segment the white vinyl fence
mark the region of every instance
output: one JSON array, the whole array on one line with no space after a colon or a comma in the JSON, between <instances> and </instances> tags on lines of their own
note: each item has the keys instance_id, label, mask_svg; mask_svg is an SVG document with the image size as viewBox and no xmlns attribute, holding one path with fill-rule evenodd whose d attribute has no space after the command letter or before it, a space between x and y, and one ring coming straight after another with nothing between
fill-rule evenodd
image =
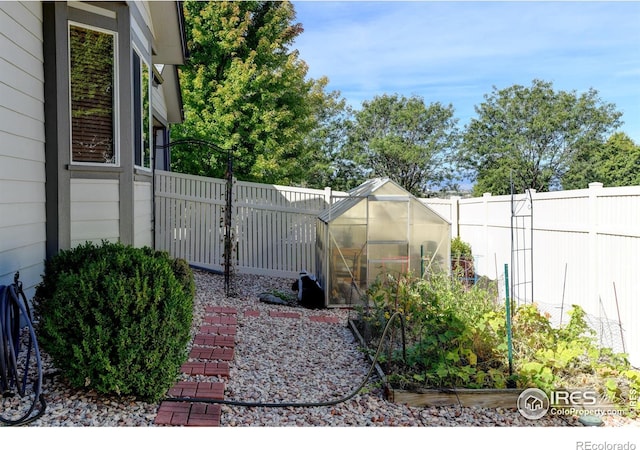
<instances>
[{"instance_id":1,"label":"white vinyl fence","mask_svg":"<svg viewBox=\"0 0 640 450\"><path fill-rule=\"evenodd\" d=\"M509 264L510 282L521 282L513 288L515 298L520 302L535 302L556 324L568 322L567 313L572 304L580 305L585 311L602 344L629 353L633 365L640 366L640 279L638 272L640 265L640 186L603 188L600 183L592 183L588 189L544 193L522 194L515 196L513 204L516 216L512 238L512 196L492 196L488 194L478 198L442 200L426 198L426 202L446 218L456 220L452 225L452 234L471 244L478 273L499 281L501 289L504 284L504 264ZM512 259L512 241L515 252Z\"/></svg>"},{"instance_id":2,"label":"white vinyl fence","mask_svg":"<svg viewBox=\"0 0 640 450\"><path fill-rule=\"evenodd\" d=\"M279 276L290 276L297 277L300 270L315 272L315 241L316 216L331 202L332 194L330 189L318 190L234 181L232 192L232 234L233 243L232 266L234 272ZM156 171L155 182L156 221L155 238L156 248L168 251L172 256L184 258L192 265L219 271L224 270L224 236L225 180L160 171Z\"/></svg>"},{"instance_id":3,"label":"white vinyl fence","mask_svg":"<svg viewBox=\"0 0 640 450\"><path fill-rule=\"evenodd\" d=\"M557 324L568 322L567 312L574 303L584 308L603 345L629 353L632 363L640 367L640 278L637 273L640 266L640 187L604 188L596 182L589 189L516 195L513 203L517 216L512 234L512 196L494 196L487 194L478 198L426 199L422 200L451 223L452 234L471 244L478 274L496 281L504 293L504 265L508 264L509 282L515 282L513 296L519 303L535 301ZM235 181L233 185L233 269L235 273L251 273L275 276L296 277L300 269L315 273L316 217L327 205L345 195L328 189L316 190ZM193 265L223 271L224 233L225 181L157 170L155 180L155 246L185 259ZM512 243L517 251L512 259Z\"/></svg>"}]
</instances>

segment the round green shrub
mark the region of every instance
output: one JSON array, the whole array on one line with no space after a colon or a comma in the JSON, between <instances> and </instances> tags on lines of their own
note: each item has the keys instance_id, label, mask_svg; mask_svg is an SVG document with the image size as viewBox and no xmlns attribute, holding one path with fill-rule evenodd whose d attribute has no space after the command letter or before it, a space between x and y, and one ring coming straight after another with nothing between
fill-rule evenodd
<instances>
[{"instance_id":1,"label":"round green shrub","mask_svg":"<svg viewBox=\"0 0 640 450\"><path fill-rule=\"evenodd\" d=\"M72 386L90 388L105 394L133 395L152 402L159 399L176 380L181 364L186 360L192 320L195 285L192 273L186 261L172 258L166 253L146 248L136 248L116 243L104 242L100 245L88 243L60 253L46 262L42 282L35 288L34 307L39 344Z\"/></svg>"},{"instance_id":2,"label":"round green shrub","mask_svg":"<svg viewBox=\"0 0 640 450\"><path fill-rule=\"evenodd\" d=\"M464 241L458 236L451 240L451 254L454 259L469 259L473 258L472 252L472 248L470 244Z\"/></svg>"}]
</instances>

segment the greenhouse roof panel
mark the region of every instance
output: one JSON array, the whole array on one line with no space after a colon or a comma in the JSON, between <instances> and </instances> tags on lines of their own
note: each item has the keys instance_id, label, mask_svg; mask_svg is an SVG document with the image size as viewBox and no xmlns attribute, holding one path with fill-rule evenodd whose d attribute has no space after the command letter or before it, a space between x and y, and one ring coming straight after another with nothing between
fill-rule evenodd
<instances>
[{"instance_id":1,"label":"greenhouse roof panel","mask_svg":"<svg viewBox=\"0 0 640 450\"><path fill-rule=\"evenodd\" d=\"M415 197L402 187L388 177L376 178L368 180L359 186L349 191L348 196L334 204L321 213L318 217L321 221L328 223L343 215L364 199L376 196L371 200L385 200L396 199L399 201L407 201ZM449 221L433 210L427 205L421 202L417 202L425 209L444 222L449 223Z\"/></svg>"}]
</instances>

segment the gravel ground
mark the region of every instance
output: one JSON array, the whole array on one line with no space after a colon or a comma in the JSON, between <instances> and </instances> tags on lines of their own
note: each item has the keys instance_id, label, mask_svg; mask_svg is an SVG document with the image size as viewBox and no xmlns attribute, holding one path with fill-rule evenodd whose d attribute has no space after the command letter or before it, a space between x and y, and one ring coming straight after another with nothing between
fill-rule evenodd
<instances>
[{"instance_id":1,"label":"gravel ground","mask_svg":"<svg viewBox=\"0 0 640 450\"><path fill-rule=\"evenodd\" d=\"M368 373L369 365L347 325L350 311L339 309L317 311L263 303L258 300L259 293L275 289L290 293L292 279L272 278L253 276L236 276L232 285L237 295L227 298L224 294L223 276L195 270L197 291L192 335L196 333L202 323L205 306L230 306L238 308L238 324L234 359L230 364L230 377L226 382L225 399L252 402L316 403L333 401L351 394ZM548 417L534 421L525 419L514 409L465 408L461 407L415 408L386 401L378 379L374 375L361 392L346 401L330 406L271 408L222 405L221 426L226 427L265 426L271 427L330 426L349 427L382 426L441 427L464 426L482 427L505 426L509 427L550 426L559 427L582 426L575 417ZM45 414L27 426L38 427L152 427L159 404L144 403L132 398L107 398L94 392L69 388L44 356L44 394L47 404ZM607 416L604 427L640 427L640 420ZM321 315L339 317L339 324L312 322L310 316ZM270 317L270 311L299 312L302 318ZM215 377L183 377L186 381L226 381ZM259 317L244 316L246 310L260 311Z\"/></svg>"}]
</instances>

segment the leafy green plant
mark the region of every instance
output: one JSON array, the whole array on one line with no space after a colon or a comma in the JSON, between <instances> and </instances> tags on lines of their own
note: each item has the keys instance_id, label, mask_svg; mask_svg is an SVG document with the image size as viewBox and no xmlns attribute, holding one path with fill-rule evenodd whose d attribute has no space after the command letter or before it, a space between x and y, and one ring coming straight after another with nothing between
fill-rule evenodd
<instances>
[{"instance_id":1,"label":"leafy green plant","mask_svg":"<svg viewBox=\"0 0 640 450\"><path fill-rule=\"evenodd\" d=\"M185 261L170 258L168 254L147 248L135 248L116 243L104 242L100 245L88 243L60 253L46 262L42 282L37 286L34 303L39 343L72 386L92 388L101 393L131 395L151 400L157 400L174 382L185 359L193 314L193 301L195 286L192 272Z\"/></svg>"},{"instance_id":2,"label":"leafy green plant","mask_svg":"<svg viewBox=\"0 0 640 450\"><path fill-rule=\"evenodd\" d=\"M429 279L420 279L408 274L379 280L368 290L368 314L363 315L363 328L368 328L370 337L375 346L380 332L391 315L397 311L402 313L406 343L406 360L397 341L401 332L396 328L391 334L384 361L388 369L409 374L389 377L401 383L408 384L422 382L432 386L453 386L467 383L482 388L493 378L486 373L497 356L493 348L499 344L500 338L485 324L492 314L497 314L496 305L490 293L484 290L466 287L459 281L444 274L432 274ZM476 325L473 320L477 317L486 317L485 321Z\"/></svg>"},{"instance_id":3,"label":"leafy green plant","mask_svg":"<svg viewBox=\"0 0 640 450\"><path fill-rule=\"evenodd\" d=\"M459 236L451 240L451 267L454 274L459 278L468 283L475 278L472 250L470 244L461 240Z\"/></svg>"},{"instance_id":4,"label":"leafy green plant","mask_svg":"<svg viewBox=\"0 0 640 450\"><path fill-rule=\"evenodd\" d=\"M514 319L514 350L518 373L523 387L534 386L548 392L562 388L585 386L596 390L601 396L622 406L629 403L640 384L640 372L632 368L625 354L615 353L610 348L602 348L598 346L594 337L596 332L590 328L585 319L586 313L579 305L572 305L569 322L560 328L552 327L547 317L539 312L535 304L520 307Z\"/></svg>"},{"instance_id":5,"label":"leafy green plant","mask_svg":"<svg viewBox=\"0 0 640 450\"><path fill-rule=\"evenodd\" d=\"M453 259L462 259L460 258L468 259L472 259L472 248L470 244L461 240L460 235L451 240L451 255Z\"/></svg>"},{"instance_id":6,"label":"leafy green plant","mask_svg":"<svg viewBox=\"0 0 640 450\"><path fill-rule=\"evenodd\" d=\"M587 324L585 311L577 305L571 306L569 323L556 329L552 326L547 315L541 313L535 304L520 305L512 319L514 373L509 374L506 320L504 306L496 302L494 288L489 284L487 289L477 286L467 287L457 278L435 273L427 279L416 278L408 274L397 277L387 276L376 281L367 292L367 301L360 311L360 326L371 348L376 348L389 318L396 312L401 312L404 334L400 329L400 322L396 323L385 343L386 352L378 360L386 371L388 380L395 388L432 387L503 388L512 380L518 388L537 387L547 392L568 387L587 387L596 389L600 394L621 405L631 402L640 390L640 373L631 367L626 356L598 346L594 338L594 332ZM401 335L405 338L406 353L402 351Z\"/></svg>"}]
</instances>

